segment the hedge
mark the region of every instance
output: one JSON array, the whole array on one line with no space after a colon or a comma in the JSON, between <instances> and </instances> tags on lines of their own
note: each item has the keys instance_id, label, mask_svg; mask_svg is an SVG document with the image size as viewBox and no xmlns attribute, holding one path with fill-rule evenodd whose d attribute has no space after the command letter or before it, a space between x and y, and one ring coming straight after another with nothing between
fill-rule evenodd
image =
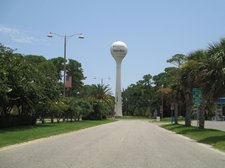
<instances>
[{"instance_id":1,"label":"hedge","mask_svg":"<svg viewBox=\"0 0 225 168\"><path fill-rule=\"evenodd\" d=\"M18 126L25 125L35 125L36 123L36 117L34 116L0 116L0 129L2 128L6 128Z\"/></svg>"}]
</instances>

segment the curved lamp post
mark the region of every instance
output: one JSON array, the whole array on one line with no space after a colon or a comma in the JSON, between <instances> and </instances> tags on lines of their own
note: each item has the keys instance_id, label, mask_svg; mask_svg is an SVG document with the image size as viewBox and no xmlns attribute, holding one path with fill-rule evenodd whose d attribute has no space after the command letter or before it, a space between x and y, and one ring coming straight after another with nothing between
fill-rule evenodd
<instances>
[{"instance_id":1,"label":"curved lamp post","mask_svg":"<svg viewBox=\"0 0 225 168\"><path fill-rule=\"evenodd\" d=\"M101 82L100 83L102 87L104 84L104 80L107 80L105 79L109 80L112 78L108 77L107 78L105 77L106 78L101 77L100 80ZM99 78L95 76L92 78L96 80Z\"/></svg>"},{"instance_id":2,"label":"curved lamp post","mask_svg":"<svg viewBox=\"0 0 225 168\"><path fill-rule=\"evenodd\" d=\"M79 37L77 38L84 39L84 35L81 33L77 33L70 35L66 36L68 35L63 35L52 32L49 32L47 36L47 37L52 38L54 34L55 35L61 37L65 38L64 39L64 68L63 72L64 70L64 76L63 74L64 78L63 83L64 84L64 88L63 93L64 97L66 97L66 83L65 85L66 81L66 46L67 38L74 37L72 36L77 36Z\"/></svg>"}]
</instances>

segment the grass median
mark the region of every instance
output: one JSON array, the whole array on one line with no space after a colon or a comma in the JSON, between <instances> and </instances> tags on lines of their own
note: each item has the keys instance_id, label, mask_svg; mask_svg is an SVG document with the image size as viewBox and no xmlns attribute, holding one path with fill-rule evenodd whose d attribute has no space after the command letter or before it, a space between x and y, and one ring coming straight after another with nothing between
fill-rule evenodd
<instances>
[{"instance_id":1,"label":"grass median","mask_svg":"<svg viewBox=\"0 0 225 168\"><path fill-rule=\"evenodd\" d=\"M211 145L215 148L220 150L225 151L225 132L223 131L212 129L199 129L196 127L189 127L182 125L178 125L169 124L165 125L162 125L161 127L172 131L182 135L186 136L195 140L198 142Z\"/></svg>"},{"instance_id":2,"label":"grass median","mask_svg":"<svg viewBox=\"0 0 225 168\"><path fill-rule=\"evenodd\" d=\"M15 144L29 141L41 138L47 137L64 133L66 133L82 129L99 125L109 123L114 121L110 119L106 119L108 120L92 121L85 121L75 122L55 123L51 124L51 123L42 124L38 124L34 126L26 126L14 128L0 130L0 148L6 146Z\"/></svg>"}]
</instances>

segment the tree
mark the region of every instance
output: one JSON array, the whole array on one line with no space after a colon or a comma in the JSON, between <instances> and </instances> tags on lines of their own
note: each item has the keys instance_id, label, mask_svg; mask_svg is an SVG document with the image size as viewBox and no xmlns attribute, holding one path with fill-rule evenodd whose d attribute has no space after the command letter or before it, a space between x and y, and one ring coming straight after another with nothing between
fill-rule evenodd
<instances>
[{"instance_id":1,"label":"tree","mask_svg":"<svg viewBox=\"0 0 225 168\"><path fill-rule=\"evenodd\" d=\"M58 58L54 58L50 59L50 60L56 68L57 74L57 76L58 80L62 80L62 77L61 72L63 71L64 65L64 58L60 57L56 57Z\"/></svg>"},{"instance_id":2,"label":"tree","mask_svg":"<svg viewBox=\"0 0 225 168\"><path fill-rule=\"evenodd\" d=\"M57 72L56 68L51 61L48 60L39 64L37 68L38 68L40 74L39 77L40 77L39 81L37 81L39 85L43 87L42 90L43 88L44 95L47 99L56 100L58 99L60 94L60 90L61 88L59 82L58 84Z\"/></svg>"},{"instance_id":3,"label":"tree","mask_svg":"<svg viewBox=\"0 0 225 168\"><path fill-rule=\"evenodd\" d=\"M184 94L186 110L185 119L185 125L187 126L191 126L191 122L192 106L192 93L194 77L194 71L196 64L197 63L193 61L189 61L182 65L182 66L180 79Z\"/></svg>"},{"instance_id":4,"label":"tree","mask_svg":"<svg viewBox=\"0 0 225 168\"><path fill-rule=\"evenodd\" d=\"M126 115L134 115L149 116L151 112L151 108L152 94L153 89L152 85L153 81L152 80L152 76L149 74L143 76L142 80L139 80L136 84L132 84L126 89L122 92L123 107L123 111L125 114Z\"/></svg>"},{"instance_id":5,"label":"tree","mask_svg":"<svg viewBox=\"0 0 225 168\"><path fill-rule=\"evenodd\" d=\"M188 55L187 60L184 64L181 65L181 73L180 77L181 85L183 90L185 101L186 108L185 123L186 126L191 126L192 105L192 92L193 88L199 88L201 84L201 73L200 66L203 62L204 64L205 56L205 51L201 50L196 50ZM204 119L203 120L202 118L201 123L204 123ZM204 113L205 112L201 111L200 114Z\"/></svg>"},{"instance_id":6,"label":"tree","mask_svg":"<svg viewBox=\"0 0 225 168\"><path fill-rule=\"evenodd\" d=\"M224 87L225 83L225 38L223 38L219 43L215 43L210 45L209 46L207 54L208 59L207 60L201 67L203 73L202 74L202 85L204 92L205 95L209 95L207 99L217 99L217 98L225 95Z\"/></svg>"},{"instance_id":7,"label":"tree","mask_svg":"<svg viewBox=\"0 0 225 168\"><path fill-rule=\"evenodd\" d=\"M172 105L174 109L174 123L177 124L178 122L178 116L179 112L181 115L181 110L184 103L183 102L184 98L183 89L181 85L180 79L181 73L181 67L187 60L187 56L183 54L176 54L166 61L173 64L177 67L172 68L171 66L168 70L168 74L169 73L172 80L170 82L170 88L172 89L171 92L170 96L172 100Z\"/></svg>"},{"instance_id":8,"label":"tree","mask_svg":"<svg viewBox=\"0 0 225 168\"><path fill-rule=\"evenodd\" d=\"M95 85L93 85L93 93L92 93L94 98L95 98L96 101L95 106L96 106L95 110L100 112L101 119L103 114L104 115L103 111L101 111L100 107L104 106L104 103L108 106L112 114L113 110L113 108L114 102L111 95L111 88L110 90L109 85L99 84Z\"/></svg>"},{"instance_id":9,"label":"tree","mask_svg":"<svg viewBox=\"0 0 225 168\"><path fill-rule=\"evenodd\" d=\"M1 68L0 72L1 76L0 85L0 115L3 116L9 117L13 115L22 116L35 116L38 109L37 104L45 104L46 101L59 99L60 94L60 89L57 77L55 66L50 62L41 56L36 56L32 55L24 56L20 54L16 53L12 50L0 44L0 62Z\"/></svg>"},{"instance_id":10,"label":"tree","mask_svg":"<svg viewBox=\"0 0 225 168\"><path fill-rule=\"evenodd\" d=\"M183 54L174 54L176 55L172 56L172 58L168 59L167 62L170 63L174 64L175 65L179 68L180 68L180 67L186 60L187 59L185 55Z\"/></svg>"},{"instance_id":11,"label":"tree","mask_svg":"<svg viewBox=\"0 0 225 168\"><path fill-rule=\"evenodd\" d=\"M22 55L18 54L11 53L5 60L6 61L7 59L7 66L4 67L6 80L6 84L10 89L11 91L7 93L8 101L7 106L5 113L10 113L12 108L16 106L17 106L19 115L27 115L27 114L32 112L33 111L28 109L32 109L32 105L36 103L38 100L38 95L40 94L40 90L36 87L35 86L34 81L34 77L37 71L36 72L37 69L26 61Z\"/></svg>"},{"instance_id":12,"label":"tree","mask_svg":"<svg viewBox=\"0 0 225 168\"><path fill-rule=\"evenodd\" d=\"M34 64L37 65L46 61L46 58L42 57L44 56L30 55L25 55L24 57L28 63L29 61L30 64Z\"/></svg>"},{"instance_id":13,"label":"tree","mask_svg":"<svg viewBox=\"0 0 225 168\"><path fill-rule=\"evenodd\" d=\"M203 81L202 70L202 65L204 65L207 59L207 56L205 51L203 50L197 50L188 55L188 59L195 62L195 65L193 69L192 69L194 77L191 79L193 79L192 84L193 87L198 88L201 90L203 90L201 86ZM198 116L199 124L199 128L204 128L205 114L206 105L204 101L202 101L200 106L197 106L199 113L199 118ZM203 95L199 95L204 97L206 97Z\"/></svg>"},{"instance_id":14,"label":"tree","mask_svg":"<svg viewBox=\"0 0 225 168\"><path fill-rule=\"evenodd\" d=\"M109 85L100 84L94 85L94 84L92 85L86 85L80 90L80 94L79 97L83 99L88 100L92 106L93 109L89 114L83 115L83 119L100 119L104 118L108 115L112 115L114 108L114 97L110 94L112 94Z\"/></svg>"},{"instance_id":15,"label":"tree","mask_svg":"<svg viewBox=\"0 0 225 168\"><path fill-rule=\"evenodd\" d=\"M93 112L93 107L92 107L90 99L80 99L79 103L80 109L79 113L77 114L77 118L79 122L80 118L82 118L82 116L84 116Z\"/></svg>"},{"instance_id":16,"label":"tree","mask_svg":"<svg viewBox=\"0 0 225 168\"><path fill-rule=\"evenodd\" d=\"M215 43L210 45L205 55L206 55L207 60L206 58L200 67L201 75L201 83L202 93L205 100L202 104L200 108L202 112L199 114L203 115L199 118L204 118L204 113L206 109L210 109L210 105L212 106L217 98L221 97L225 95L224 86L225 88L225 38L222 38L219 43ZM200 122L200 128L204 128L204 123Z\"/></svg>"},{"instance_id":17,"label":"tree","mask_svg":"<svg viewBox=\"0 0 225 168\"><path fill-rule=\"evenodd\" d=\"M83 87L83 82L82 82L85 78L83 74L83 70L80 63L74 60L70 59L69 58L69 63L67 65L67 70L66 74L72 77L72 88L68 90L66 91L68 92L66 92L68 96L78 96L82 87Z\"/></svg>"},{"instance_id":18,"label":"tree","mask_svg":"<svg viewBox=\"0 0 225 168\"><path fill-rule=\"evenodd\" d=\"M176 81L176 69L178 68L172 67L167 67L169 68L165 68L164 72L154 76L153 78L155 85L155 93L154 95L155 107L156 105L158 110L160 106L162 108L161 115L162 117L167 116L165 117L171 116L172 118L171 104L174 104L175 102L174 98L172 95L172 86Z\"/></svg>"}]
</instances>

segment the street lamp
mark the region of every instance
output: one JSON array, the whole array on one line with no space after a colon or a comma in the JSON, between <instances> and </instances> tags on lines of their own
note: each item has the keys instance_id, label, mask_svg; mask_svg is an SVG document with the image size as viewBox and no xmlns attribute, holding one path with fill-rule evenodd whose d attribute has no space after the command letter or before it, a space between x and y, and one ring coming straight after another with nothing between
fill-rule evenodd
<instances>
[{"instance_id":1,"label":"street lamp","mask_svg":"<svg viewBox=\"0 0 225 168\"><path fill-rule=\"evenodd\" d=\"M163 110L164 102L163 91L164 85L162 83L162 93L161 91L162 95L162 104L160 108L161 117L163 118L164 108Z\"/></svg>"},{"instance_id":2,"label":"street lamp","mask_svg":"<svg viewBox=\"0 0 225 168\"><path fill-rule=\"evenodd\" d=\"M101 83L100 83L102 87L104 84L104 80L106 79L110 80L112 78L108 77L106 78L99 78L101 79ZM94 75L93 79L97 80L97 77L95 76Z\"/></svg>"},{"instance_id":3,"label":"street lamp","mask_svg":"<svg viewBox=\"0 0 225 168\"><path fill-rule=\"evenodd\" d=\"M82 33L78 33L67 36L68 35L63 35L51 32L49 32L47 36L47 37L52 38L54 34L55 35L58 35L56 36L63 37L64 39L64 71L63 69L64 73L64 79L63 81L64 87L63 94L65 98L66 96L66 83L65 85L66 81L66 44L67 38L73 37L74 36L78 36L78 38L83 39L84 39L84 37Z\"/></svg>"}]
</instances>

